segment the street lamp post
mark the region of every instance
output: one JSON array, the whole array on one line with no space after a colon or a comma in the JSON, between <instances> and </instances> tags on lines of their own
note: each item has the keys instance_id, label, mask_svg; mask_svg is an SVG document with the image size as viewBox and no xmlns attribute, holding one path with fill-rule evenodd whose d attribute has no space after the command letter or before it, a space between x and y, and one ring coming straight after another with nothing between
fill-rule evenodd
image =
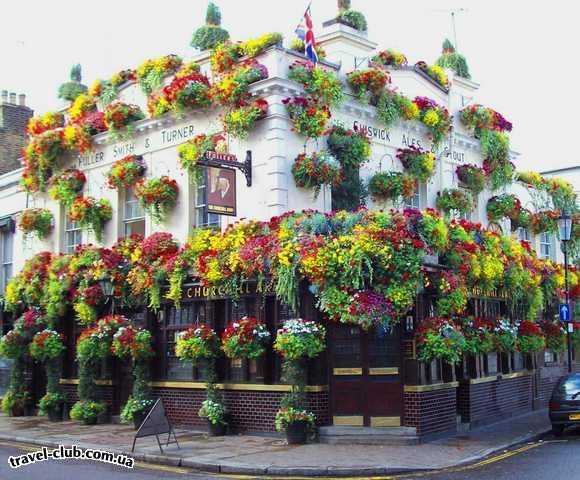
<instances>
[{"instance_id":1,"label":"street lamp post","mask_svg":"<svg viewBox=\"0 0 580 480\"><path fill-rule=\"evenodd\" d=\"M558 220L560 239L563 245L565 276L565 302L569 312L571 311L569 303L568 263L568 242L570 241L572 228L572 218L568 213L564 212ZM569 321L566 326L567 332L568 369L569 373L572 372L572 348L571 337L572 317L570 313Z\"/></svg>"}]
</instances>

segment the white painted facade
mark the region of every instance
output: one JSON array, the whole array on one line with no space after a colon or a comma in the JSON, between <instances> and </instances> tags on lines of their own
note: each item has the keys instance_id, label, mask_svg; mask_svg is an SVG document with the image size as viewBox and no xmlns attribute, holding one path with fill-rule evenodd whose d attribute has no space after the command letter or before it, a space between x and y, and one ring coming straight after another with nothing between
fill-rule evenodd
<instances>
[{"instance_id":1,"label":"white painted facade","mask_svg":"<svg viewBox=\"0 0 580 480\"><path fill-rule=\"evenodd\" d=\"M331 211L330 191L325 188L315 200L312 191L296 188L290 169L295 158L304 148L304 138L294 133L282 100L301 92L301 86L287 79L288 67L301 55L273 46L256 58L269 69L269 78L253 84L251 92L269 101L269 112L245 141L229 139L229 151L243 161L247 150L251 150L253 158L253 185L247 188L243 174L237 172L237 217L221 217L221 227L243 218L267 219L290 210L314 209L324 211ZM76 167L84 171L87 177L84 195L108 199L113 207L113 218L105 227L103 246L111 246L123 234L122 209L124 194L107 188L105 176L113 162L130 153L142 154L147 166L146 176L168 175L178 182L180 190L177 205L163 224L157 225L146 218L146 236L158 230L170 232L182 243L195 223L195 187L178 163L177 146L200 133L215 133L221 130L218 108L190 114L179 120L170 115L157 119L146 119L136 123L133 139L114 143L106 132L94 137L94 151L88 155L61 159L63 168ZM449 75L452 86L448 94L412 69L391 71L392 85L411 98L418 95L432 98L449 109L454 118L453 133L437 152L438 161L436 173L428 184L421 186L418 208L434 207L437 191L458 185L454 169L461 163L483 164L478 140L473 138L459 122L458 111L474 99L479 84ZM339 121L349 128L367 126L371 128L372 158L362 168L360 176L367 180L375 171L403 169L395 156L397 149L414 143L426 148L430 147L426 129L417 122L403 122L385 131L377 120L374 107L360 104L351 94L339 109L332 112L334 121ZM25 239L18 229L14 235L13 272L19 271L25 259L42 250L64 252L65 214L63 208L45 194L27 196L18 185L21 170L0 176L0 217L17 216L24 208L39 207L51 209L55 218L55 228L47 240ZM327 50L328 60L324 65L337 71L342 80L354 67L355 61L364 68L376 45L349 27L335 24L325 30L318 42ZM146 99L137 84L130 84L119 93L122 101L139 105L143 111L147 111ZM485 190L479 196L470 220L486 223L486 202L494 193ZM203 72L211 76L208 53L203 53L193 58L201 64ZM327 147L324 138L306 143L307 152ZM515 184L514 189L526 207L528 192ZM513 158L519 170L525 170L525 164L514 151ZM82 232L82 243L96 243L92 235ZM368 208L391 208L393 205L376 205L369 199ZM539 249L539 239L530 238L532 245ZM558 247L554 249L559 260L561 255ZM578 189L580 181L577 175L575 184ZM502 230L509 232L507 223Z\"/></svg>"}]
</instances>

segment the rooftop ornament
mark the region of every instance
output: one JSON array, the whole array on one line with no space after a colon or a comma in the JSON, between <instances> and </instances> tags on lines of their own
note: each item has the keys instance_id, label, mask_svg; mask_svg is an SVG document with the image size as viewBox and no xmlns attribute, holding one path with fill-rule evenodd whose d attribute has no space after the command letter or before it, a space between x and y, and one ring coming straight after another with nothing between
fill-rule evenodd
<instances>
[{"instance_id":1,"label":"rooftop ornament","mask_svg":"<svg viewBox=\"0 0 580 480\"><path fill-rule=\"evenodd\" d=\"M465 57L457 52L456 51L454 46L450 40L446 39L443 44L443 50L442 54L435 64L443 68L448 68L454 71L456 75L463 78L470 79L471 77Z\"/></svg>"},{"instance_id":2,"label":"rooftop ornament","mask_svg":"<svg viewBox=\"0 0 580 480\"><path fill-rule=\"evenodd\" d=\"M221 27L221 13L218 7L213 2L209 2L206 13L206 25L199 27L194 33L190 45L202 51L215 48L219 44L229 40L229 32Z\"/></svg>"},{"instance_id":3,"label":"rooftop ornament","mask_svg":"<svg viewBox=\"0 0 580 480\"><path fill-rule=\"evenodd\" d=\"M65 83L61 84L58 90L58 98L68 101L73 102L79 95L87 92L87 86L81 83L82 76L81 71L81 64L76 64L71 67L70 73L70 81Z\"/></svg>"}]
</instances>

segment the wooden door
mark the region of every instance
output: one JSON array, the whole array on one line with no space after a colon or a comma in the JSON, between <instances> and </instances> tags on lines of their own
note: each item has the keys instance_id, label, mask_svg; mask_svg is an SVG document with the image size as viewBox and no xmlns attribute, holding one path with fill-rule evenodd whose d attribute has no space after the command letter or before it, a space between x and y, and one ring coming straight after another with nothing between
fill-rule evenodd
<instances>
[{"instance_id":1,"label":"wooden door","mask_svg":"<svg viewBox=\"0 0 580 480\"><path fill-rule=\"evenodd\" d=\"M400 333L398 327L387 333L381 328L372 329L366 332L355 326L337 325L330 328L330 361L331 407L334 425L343 425L381 427L400 426L401 421L403 394L400 367Z\"/></svg>"}]
</instances>

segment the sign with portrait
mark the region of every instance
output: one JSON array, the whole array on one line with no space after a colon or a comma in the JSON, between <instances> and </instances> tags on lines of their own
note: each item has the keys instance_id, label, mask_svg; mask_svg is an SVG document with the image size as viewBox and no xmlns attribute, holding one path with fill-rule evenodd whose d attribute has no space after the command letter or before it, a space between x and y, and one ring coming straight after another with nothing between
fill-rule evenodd
<instances>
[{"instance_id":1,"label":"sign with portrait","mask_svg":"<svg viewBox=\"0 0 580 480\"><path fill-rule=\"evenodd\" d=\"M216 214L232 216L236 216L236 173L235 169L215 166L209 166L207 169L207 212Z\"/></svg>"}]
</instances>

